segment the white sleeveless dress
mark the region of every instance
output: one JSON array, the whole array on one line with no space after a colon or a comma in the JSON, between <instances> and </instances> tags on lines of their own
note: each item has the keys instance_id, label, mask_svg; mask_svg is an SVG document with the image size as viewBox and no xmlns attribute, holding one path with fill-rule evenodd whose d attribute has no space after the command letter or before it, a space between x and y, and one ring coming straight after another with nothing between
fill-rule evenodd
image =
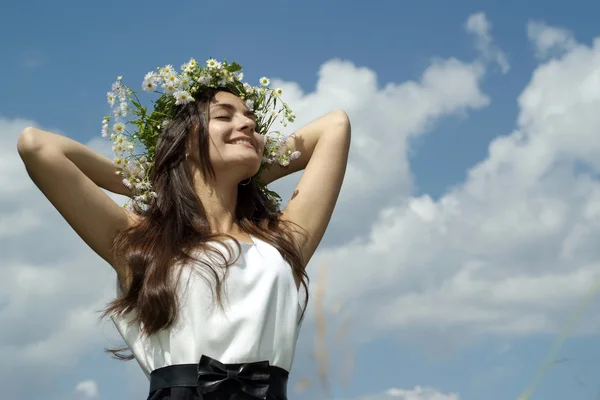
<instances>
[{"instance_id":1,"label":"white sleeveless dress","mask_svg":"<svg viewBox=\"0 0 600 400\"><path fill-rule=\"evenodd\" d=\"M213 302L211 289L203 278L192 268L184 266L178 288L180 307L179 318L171 328L143 338L138 323L129 324L132 316L112 317L113 322L147 377L153 370L170 365L198 363L203 354L226 364L269 360L270 364L290 372L292 365L300 327L299 320L302 312L297 289L290 265L285 261L277 249L253 236L253 244L241 243L241 255L235 264L229 267L224 281L223 308ZM228 254L225 247L221 247L224 254ZM122 292L117 284L117 295ZM232 243L234 251L237 247Z\"/></svg>"}]
</instances>

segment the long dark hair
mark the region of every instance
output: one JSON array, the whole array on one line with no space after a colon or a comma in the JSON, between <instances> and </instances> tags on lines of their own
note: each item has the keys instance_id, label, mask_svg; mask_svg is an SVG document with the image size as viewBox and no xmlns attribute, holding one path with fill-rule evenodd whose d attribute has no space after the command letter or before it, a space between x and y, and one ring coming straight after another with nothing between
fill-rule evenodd
<instances>
[{"instance_id":1,"label":"long dark hair","mask_svg":"<svg viewBox=\"0 0 600 400\"><path fill-rule=\"evenodd\" d=\"M176 282L171 279L174 266L178 262L194 261L201 264L204 279L210 280L214 300L222 306L222 287L223 271L235 261L232 251L227 256L208 243L221 240L227 236L212 233L204 207L194 190L192 173L185 158L190 142L191 135L198 135L200 169L204 177L215 177L209 157L208 121L210 104L219 90L210 89L195 94L195 101L181 106L175 117L161 133L156 144L154 165L150 176L153 189L158 195L157 200L146 209L135 208L135 213L141 217L138 222L126 230L119 232L114 240L113 257L126 268L128 286L120 297L109 303L102 313L101 318L111 315L122 316L134 311L134 321L140 324L143 335L149 335L170 327L176 321L178 314L178 305L176 293ZM290 265L296 281L301 283L305 293L303 319L308 299L308 280L298 243L293 233L301 231L299 227L280 218L281 214L272 208L266 197L253 178L248 185L239 185L235 219L242 230L274 246ZM220 260L219 266L193 258L193 252L198 251L218 256L207 258ZM134 356L121 354L126 348L106 350L118 359L131 360ZM239 242L233 241L240 250Z\"/></svg>"}]
</instances>

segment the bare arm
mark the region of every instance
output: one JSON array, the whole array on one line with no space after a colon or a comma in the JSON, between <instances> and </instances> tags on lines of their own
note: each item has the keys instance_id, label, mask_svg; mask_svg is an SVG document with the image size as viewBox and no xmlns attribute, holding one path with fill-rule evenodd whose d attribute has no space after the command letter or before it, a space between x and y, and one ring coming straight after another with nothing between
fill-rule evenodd
<instances>
[{"instance_id":1,"label":"bare arm","mask_svg":"<svg viewBox=\"0 0 600 400\"><path fill-rule=\"evenodd\" d=\"M18 150L22 157L31 150L39 150L43 146L58 150L72 162L76 165L79 170L98 186L113 193L128 196L133 195L122 182L122 178L116 174L117 170L113 164L112 160L92 150L86 146L71 139L54 133L32 128L26 128L22 133L18 143Z\"/></svg>"},{"instance_id":2,"label":"bare arm","mask_svg":"<svg viewBox=\"0 0 600 400\"><path fill-rule=\"evenodd\" d=\"M325 232L337 201L345 173L348 157L351 133L350 122L345 112L341 110L336 110L316 120L300 129L288 139L291 145L302 153L300 159L295 161L287 168L277 167L265 172L269 173L264 179L274 180L280 177L299 170L304 169L302 176L291 198L283 212L283 218L297 224L309 234L308 238L300 236L304 261L306 265L317 248Z\"/></svg>"},{"instance_id":3,"label":"bare arm","mask_svg":"<svg viewBox=\"0 0 600 400\"><path fill-rule=\"evenodd\" d=\"M305 169L310 159L321 136L327 129L332 120L332 116L341 111L334 111L314 121L290 135L287 139L287 147L291 149L300 151L300 158L291 162L289 166L284 167L276 163L271 164L261 175L261 180L267 184L269 184L281 178L291 174Z\"/></svg>"},{"instance_id":4,"label":"bare arm","mask_svg":"<svg viewBox=\"0 0 600 400\"><path fill-rule=\"evenodd\" d=\"M117 204L99 188L103 188L118 194L129 195L127 188L122 183L111 160L95 152L84 145L65 137L33 128L25 128L19 137L17 148L31 179L76 232L96 253L112 265L120 276L124 276L114 265L112 258L112 242L118 230L127 228L134 219L133 215Z\"/></svg>"}]
</instances>

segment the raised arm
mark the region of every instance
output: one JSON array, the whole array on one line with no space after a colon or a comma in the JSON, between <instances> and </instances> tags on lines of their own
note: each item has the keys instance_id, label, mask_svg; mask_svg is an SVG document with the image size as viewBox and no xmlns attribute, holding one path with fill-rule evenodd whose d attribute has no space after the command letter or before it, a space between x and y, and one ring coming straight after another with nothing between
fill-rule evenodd
<instances>
[{"instance_id":1,"label":"raised arm","mask_svg":"<svg viewBox=\"0 0 600 400\"><path fill-rule=\"evenodd\" d=\"M111 160L93 151L89 148L66 137L33 128L26 128L20 135L17 146L18 151L32 180L81 238L100 256L113 266L121 278L125 276L114 264L112 258L112 246L114 237L118 230L127 228L134 220L133 215L117 204L100 189L102 188L118 194L129 195L126 187L121 183Z\"/></svg>"},{"instance_id":2,"label":"raised arm","mask_svg":"<svg viewBox=\"0 0 600 400\"><path fill-rule=\"evenodd\" d=\"M264 171L263 178L266 182L271 182L285 175L304 169L302 176L290 200L284 210L282 217L298 225L308 233L308 238L298 236L302 243L302 251L305 264L309 261L319 244L326 230L339 195L345 173L350 145L351 129L347 114L341 110L336 110L306 125L290 136L288 140L290 145L301 152L300 158L292 163L286 168L278 166L270 170Z\"/></svg>"}]
</instances>

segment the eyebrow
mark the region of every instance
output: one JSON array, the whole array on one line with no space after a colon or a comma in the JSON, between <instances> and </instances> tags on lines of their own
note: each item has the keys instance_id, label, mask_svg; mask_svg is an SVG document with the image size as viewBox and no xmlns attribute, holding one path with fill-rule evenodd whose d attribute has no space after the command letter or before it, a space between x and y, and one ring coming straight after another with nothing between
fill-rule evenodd
<instances>
[{"instance_id":1,"label":"eyebrow","mask_svg":"<svg viewBox=\"0 0 600 400\"><path fill-rule=\"evenodd\" d=\"M210 108L217 108L219 107L227 109L229 111L234 112L236 108L232 105L228 103L218 103L210 106L212 107ZM250 117L254 119L256 119L256 115L251 111L247 108L244 113L244 115Z\"/></svg>"}]
</instances>

